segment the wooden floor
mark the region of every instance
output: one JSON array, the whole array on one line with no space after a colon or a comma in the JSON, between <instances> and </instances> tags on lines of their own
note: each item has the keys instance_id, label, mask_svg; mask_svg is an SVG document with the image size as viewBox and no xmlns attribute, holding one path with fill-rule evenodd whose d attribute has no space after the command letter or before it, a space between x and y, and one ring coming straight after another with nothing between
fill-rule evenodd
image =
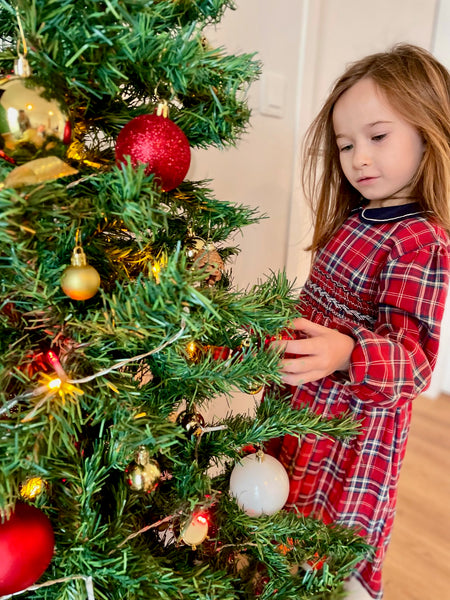
<instances>
[{"instance_id":1,"label":"wooden floor","mask_svg":"<svg viewBox=\"0 0 450 600\"><path fill-rule=\"evenodd\" d=\"M436 399L421 397L415 401L412 424L406 455L400 478L398 505L391 544L387 556L384 570L385 600L450 600L450 396L443 396Z\"/></svg>"}]
</instances>

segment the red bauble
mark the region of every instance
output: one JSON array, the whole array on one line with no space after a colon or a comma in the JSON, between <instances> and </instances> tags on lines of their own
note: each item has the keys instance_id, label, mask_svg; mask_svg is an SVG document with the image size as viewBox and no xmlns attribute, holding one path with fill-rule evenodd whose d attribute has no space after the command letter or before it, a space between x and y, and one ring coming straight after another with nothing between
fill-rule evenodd
<instances>
[{"instance_id":1,"label":"red bauble","mask_svg":"<svg viewBox=\"0 0 450 600\"><path fill-rule=\"evenodd\" d=\"M154 173L164 191L168 191L174 189L183 181L189 168L191 154L188 140L182 130L172 121L166 117L153 114L137 116L124 126L116 139L116 164L126 163L126 156L130 157L132 165L136 166L140 163L147 164L146 174Z\"/></svg>"},{"instance_id":2,"label":"red bauble","mask_svg":"<svg viewBox=\"0 0 450 600\"><path fill-rule=\"evenodd\" d=\"M68 119L65 123L63 135L63 143L67 145L71 144L72 138L72 127L71 123Z\"/></svg>"},{"instance_id":3,"label":"red bauble","mask_svg":"<svg viewBox=\"0 0 450 600\"><path fill-rule=\"evenodd\" d=\"M11 594L27 588L36 582L46 570L52 558L54 550L54 535L50 521L44 513L35 507L22 503L17 503L10 519L0 524L0 596Z\"/></svg>"}]
</instances>

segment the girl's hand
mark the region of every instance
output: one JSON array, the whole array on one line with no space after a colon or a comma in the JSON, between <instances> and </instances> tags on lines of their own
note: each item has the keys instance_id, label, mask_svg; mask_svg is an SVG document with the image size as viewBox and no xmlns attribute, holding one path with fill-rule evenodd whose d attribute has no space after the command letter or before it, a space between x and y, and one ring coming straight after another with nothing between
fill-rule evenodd
<instances>
[{"instance_id":1,"label":"girl's hand","mask_svg":"<svg viewBox=\"0 0 450 600\"><path fill-rule=\"evenodd\" d=\"M278 342L283 345L286 353L299 355L295 358L285 358L281 360L283 382L292 385L299 385L321 379L337 371L347 371L350 363L350 357L355 345L354 339L333 329L316 324L304 318L299 318L294 320L290 328L303 333L307 337L303 339Z\"/></svg>"}]
</instances>

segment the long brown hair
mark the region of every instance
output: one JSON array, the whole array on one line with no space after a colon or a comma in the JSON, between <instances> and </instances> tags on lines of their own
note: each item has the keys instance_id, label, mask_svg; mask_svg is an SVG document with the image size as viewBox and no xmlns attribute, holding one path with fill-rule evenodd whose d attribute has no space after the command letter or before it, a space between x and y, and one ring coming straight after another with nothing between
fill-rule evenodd
<instances>
[{"instance_id":1,"label":"long brown hair","mask_svg":"<svg viewBox=\"0 0 450 600\"><path fill-rule=\"evenodd\" d=\"M360 204L361 196L348 182L341 169L332 120L334 106L343 93L363 78L371 78L397 112L420 132L425 142L425 152L413 182L413 195L419 202L423 211L450 232L450 215L448 203L450 198L450 73L427 51L414 45L400 44L388 52L373 54L352 64L336 82L328 98L307 132L303 147L303 187L305 194L313 209L314 223L314 234L310 248L315 254L343 223L352 209Z\"/></svg>"}]
</instances>

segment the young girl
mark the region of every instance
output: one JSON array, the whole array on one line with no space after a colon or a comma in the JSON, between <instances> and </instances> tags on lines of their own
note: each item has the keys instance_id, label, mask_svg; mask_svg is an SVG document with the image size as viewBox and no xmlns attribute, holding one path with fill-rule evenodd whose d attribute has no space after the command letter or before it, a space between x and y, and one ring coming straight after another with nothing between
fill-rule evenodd
<instances>
[{"instance_id":1,"label":"young girl","mask_svg":"<svg viewBox=\"0 0 450 600\"><path fill-rule=\"evenodd\" d=\"M275 442L268 450L279 458L290 473L290 492L287 507L325 520L357 528L376 549L376 558L359 563L348 585L351 598L382 598L381 570L394 518L399 473L407 441L413 399L428 386L438 350L440 328L449 278L450 106L450 77L446 69L422 48L402 44L391 51L372 55L351 65L338 81L306 136L304 158L304 185L314 209L313 266L300 298L300 314L293 325L300 339L284 342L286 353L282 363L283 379L292 395L293 407L309 406L315 412L329 418L350 411L361 427L359 436L344 442L307 435L301 439L289 436Z\"/></svg>"}]
</instances>

